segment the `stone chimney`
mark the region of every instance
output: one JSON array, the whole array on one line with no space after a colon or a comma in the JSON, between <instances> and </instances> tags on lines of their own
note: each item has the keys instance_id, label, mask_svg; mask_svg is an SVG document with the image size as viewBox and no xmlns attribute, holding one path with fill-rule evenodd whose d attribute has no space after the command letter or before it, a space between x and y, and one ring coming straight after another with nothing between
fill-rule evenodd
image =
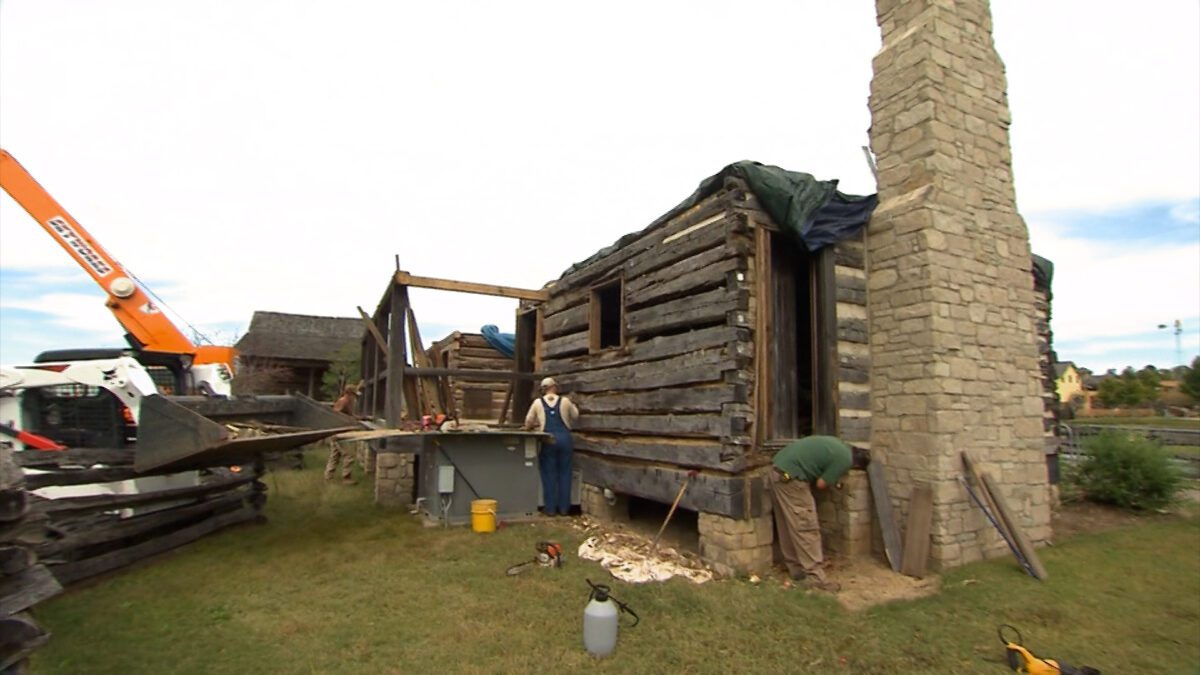
<instances>
[{"instance_id":1,"label":"stone chimney","mask_svg":"<svg viewBox=\"0 0 1200 675\"><path fill-rule=\"evenodd\" d=\"M990 10L986 0L876 0L883 45L873 63L870 142L877 161L880 205L868 226L867 250L872 412L871 448L886 464L893 501L905 514L913 485L925 481L934 488L931 563L942 569L1008 551L957 481L964 471L959 452L969 449L1002 485L1008 502L1030 539L1038 543L1050 537L1049 488L1044 454L1042 386L1035 323L1035 301L1028 231L1016 208L1008 130L1010 121L1003 64L993 46Z\"/></svg>"}]
</instances>

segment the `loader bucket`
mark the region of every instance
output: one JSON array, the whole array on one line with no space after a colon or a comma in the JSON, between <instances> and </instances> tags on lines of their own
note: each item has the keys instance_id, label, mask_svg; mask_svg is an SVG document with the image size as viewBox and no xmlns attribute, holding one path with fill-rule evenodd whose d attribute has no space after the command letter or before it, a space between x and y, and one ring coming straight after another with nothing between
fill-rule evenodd
<instances>
[{"instance_id":1,"label":"loader bucket","mask_svg":"<svg viewBox=\"0 0 1200 675\"><path fill-rule=\"evenodd\" d=\"M142 398L138 424L138 437L134 467L139 472L165 469L178 470L247 463L264 453L293 449L339 433L364 428L355 419L331 410L304 396L267 396L220 399L197 397L167 397L155 395ZM248 423L281 429L283 433L250 434L234 425Z\"/></svg>"}]
</instances>

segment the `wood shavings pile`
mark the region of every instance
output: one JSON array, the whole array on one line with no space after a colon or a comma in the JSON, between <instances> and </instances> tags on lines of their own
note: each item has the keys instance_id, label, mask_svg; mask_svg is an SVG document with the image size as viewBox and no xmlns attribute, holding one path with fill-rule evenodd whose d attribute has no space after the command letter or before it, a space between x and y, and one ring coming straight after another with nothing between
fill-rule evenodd
<instances>
[{"instance_id":1,"label":"wood shavings pile","mask_svg":"<svg viewBox=\"0 0 1200 675\"><path fill-rule=\"evenodd\" d=\"M694 556L665 546L651 552L650 541L640 536L624 533L600 533L588 538L578 549L578 556L582 559L597 561L617 579L630 583L660 582L678 576L698 584L710 581L714 575Z\"/></svg>"}]
</instances>

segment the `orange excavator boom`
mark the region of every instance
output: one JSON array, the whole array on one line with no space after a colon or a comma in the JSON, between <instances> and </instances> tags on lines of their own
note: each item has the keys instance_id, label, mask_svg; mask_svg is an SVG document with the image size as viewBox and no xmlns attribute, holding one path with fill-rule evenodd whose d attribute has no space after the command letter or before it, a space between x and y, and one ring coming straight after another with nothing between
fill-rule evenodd
<instances>
[{"instance_id":1,"label":"orange excavator boom","mask_svg":"<svg viewBox=\"0 0 1200 675\"><path fill-rule=\"evenodd\" d=\"M236 352L233 347L196 345L156 306L148 295L113 257L42 187L20 163L7 152L0 148L0 185L106 292L106 305L139 348L146 351L190 355L194 364L225 364L232 372Z\"/></svg>"}]
</instances>

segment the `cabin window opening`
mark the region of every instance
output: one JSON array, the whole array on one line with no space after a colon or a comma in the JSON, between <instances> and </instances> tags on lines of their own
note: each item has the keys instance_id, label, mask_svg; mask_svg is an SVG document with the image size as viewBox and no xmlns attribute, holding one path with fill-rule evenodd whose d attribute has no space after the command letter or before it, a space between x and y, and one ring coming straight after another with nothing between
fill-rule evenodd
<instances>
[{"instance_id":1,"label":"cabin window opening","mask_svg":"<svg viewBox=\"0 0 1200 675\"><path fill-rule=\"evenodd\" d=\"M592 351L621 347L624 343L624 312L623 281L617 281L594 288L591 295L590 338Z\"/></svg>"}]
</instances>

